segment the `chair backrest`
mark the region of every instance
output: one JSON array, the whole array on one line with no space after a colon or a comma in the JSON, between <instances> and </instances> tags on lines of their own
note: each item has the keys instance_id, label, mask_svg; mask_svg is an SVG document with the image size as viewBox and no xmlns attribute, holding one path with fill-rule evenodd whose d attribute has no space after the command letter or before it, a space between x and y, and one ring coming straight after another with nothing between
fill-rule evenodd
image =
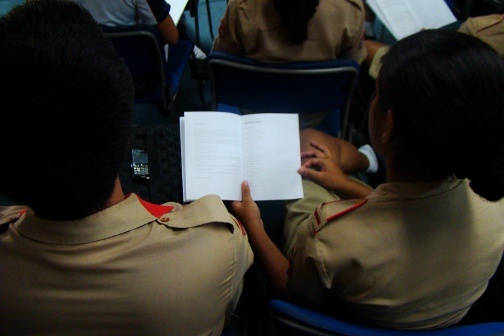
<instances>
[{"instance_id":1,"label":"chair backrest","mask_svg":"<svg viewBox=\"0 0 504 336\"><path fill-rule=\"evenodd\" d=\"M236 108L256 111L282 113L296 113L332 111L320 127L333 135L345 136L351 97L356 86L359 69L358 62L351 60L335 60L314 62L261 63L251 59L218 52L211 52L208 56L208 73L211 84L212 101L211 106L213 110L236 112Z\"/></svg>"},{"instance_id":2,"label":"chair backrest","mask_svg":"<svg viewBox=\"0 0 504 336\"><path fill-rule=\"evenodd\" d=\"M192 42L180 40L168 48L168 55L166 55L165 44L157 28L147 25L114 27L102 26L103 33L112 43L116 51L124 58L134 77L136 97L136 102L141 103L157 102L161 104L164 112L169 113L173 110L174 96L193 47Z\"/></svg>"},{"instance_id":3,"label":"chair backrest","mask_svg":"<svg viewBox=\"0 0 504 336\"><path fill-rule=\"evenodd\" d=\"M282 300L271 300L269 304L269 335L285 336L312 335L318 335L333 336L337 335L360 336L463 336L468 335L477 336L504 335L504 322L490 322L470 325L450 327L439 329L420 331L410 331L390 330L370 327L344 321L296 305Z\"/></svg>"},{"instance_id":4,"label":"chair backrest","mask_svg":"<svg viewBox=\"0 0 504 336\"><path fill-rule=\"evenodd\" d=\"M165 94L167 85L166 68L166 57L161 38L159 33L155 27L149 26L129 26L113 27L103 26L104 35L111 41L118 54L122 56L133 74L135 87L136 98L136 102L142 103L147 102L161 102L164 110L169 112L170 106L169 98Z\"/></svg>"}]
</instances>

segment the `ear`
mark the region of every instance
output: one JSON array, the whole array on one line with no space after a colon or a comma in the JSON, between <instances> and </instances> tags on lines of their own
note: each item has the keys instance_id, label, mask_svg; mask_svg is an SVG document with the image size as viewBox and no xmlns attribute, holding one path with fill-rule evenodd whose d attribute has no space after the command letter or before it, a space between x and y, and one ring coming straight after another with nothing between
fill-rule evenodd
<instances>
[{"instance_id":1,"label":"ear","mask_svg":"<svg viewBox=\"0 0 504 336\"><path fill-rule=\"evenodd\" d=\"M395 123L395 115L392 109L388 109L385 114L383 122L383 132L381 138L382 145L383 144L389 144L392 142L393 138L394 129Z\"/></svg>"}]
</instances>

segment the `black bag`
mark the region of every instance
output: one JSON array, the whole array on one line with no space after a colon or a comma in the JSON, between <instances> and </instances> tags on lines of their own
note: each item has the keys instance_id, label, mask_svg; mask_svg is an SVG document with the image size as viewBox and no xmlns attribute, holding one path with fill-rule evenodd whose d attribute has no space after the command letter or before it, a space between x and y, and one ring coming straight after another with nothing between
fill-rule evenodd
<instances>
[{"instance_id":1,"label":"black bag","mask_svg":"<svg viewBox=\"0 0 504 336\"><path fill-rule=\"evenodd\" d=\"M181 153L180 148L180 130L179 125L173 124L167 125L148 125L136 126L130 148L142 148L147 151L149 163L149 170L150 180L143 180L133 179L131 172L131 158L127 160L120 174L120 178L124 193L137 193L143 200L157 204L161 204L170 201L182 203Z\"/></svg>"}]
</instances>

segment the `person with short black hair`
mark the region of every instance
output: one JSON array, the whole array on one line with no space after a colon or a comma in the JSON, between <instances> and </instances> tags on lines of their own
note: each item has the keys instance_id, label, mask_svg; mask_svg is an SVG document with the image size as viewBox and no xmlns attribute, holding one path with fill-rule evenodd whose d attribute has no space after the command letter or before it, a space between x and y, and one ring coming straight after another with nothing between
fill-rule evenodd
<instances>
[{"instance_id":1,"label":"person with short black hair","mask_svg":"<svg viewBox=\"0 0 504 336\"><path fill-rule=\"evenodd\" d=\"M119 177L120 171L125 164L132 135L134 94L131 73L91 15L79 4L63 0L34 0L15 8L0 19L0 99L6 107L0 113L2 154L0 158L0 193L24 206L0 206L0 335L95 335L219 335L229 322L241 296L244 275L254 260L245 231L216 195L205 196L185 206L171 202L159 205L144 201L135 194L124 194Z\"/></svg>"},{"instance_id":2,"label":"person with short black hair","mask_svg":"<svg viewBox=\"0 0 504 336\"><path fill-rule=\"evenodd\" d=\"M232 209L247 230L251 244L277 293L308 307L361 323L391 329L427 329L447 327L459 322L485 290L501 259L504 248L504 105L504 61L490 46L475 38L455 31L425 30L398 41L383 58L383 65L377 80L376 93L370 107L369 131L373 148L384 157L386 164L386 181L374 190L344 173L343 168L349 163L340 161L340 153L332 151L331 137L311 132L310 138L302 137L304 162L298 172L303 176L304 198L287 202L287 212L284 229L285 242L283 255L266 235L258 207L252 199L247 183L242 184L243 202L233 202Z\"/></svg>"}]
</instances>

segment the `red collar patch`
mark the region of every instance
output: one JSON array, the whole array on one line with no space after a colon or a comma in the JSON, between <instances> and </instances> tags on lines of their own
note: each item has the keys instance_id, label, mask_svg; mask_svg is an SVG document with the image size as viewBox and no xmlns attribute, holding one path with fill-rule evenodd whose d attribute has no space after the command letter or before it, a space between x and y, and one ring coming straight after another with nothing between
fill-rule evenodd
<instances>
[{"instance_id":1,"label":"red collar patch","mask_svg":"<svg viewBox=\"0 0 504 336\"><path fill-rule=\"evenodd\" d=\"M147 211L155 217L158 218L167 213L172 212L170 211L174 208L173 206L169 206L153 204L143 200L137 195L138 198L140 202L144 207Z\"/></svg>"}]
</instances>

